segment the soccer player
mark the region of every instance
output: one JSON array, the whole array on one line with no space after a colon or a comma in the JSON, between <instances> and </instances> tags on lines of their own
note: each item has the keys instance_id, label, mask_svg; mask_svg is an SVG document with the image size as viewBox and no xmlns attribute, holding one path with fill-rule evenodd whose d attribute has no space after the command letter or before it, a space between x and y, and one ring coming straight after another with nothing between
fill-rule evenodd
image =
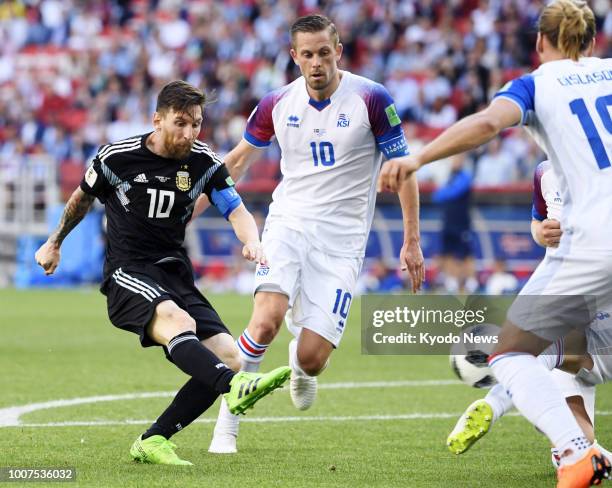
<instances>
[{"instance_id":1,"label":"soccer player","mask_svg":"<svg viewBox=\"0 0 612 488\"><path fill-rule=\"evenodd\" d=\"M568 372L562 371L563 368L576 371L580 369L575 367L578 358L571 356L566 358L563 353L567 345L558 341L537 358L549 369L554 367L551 372L569 406L589 441L597 444L594 433L595 399L595 385L586 383ZM535 169L531 229L533 238L539 245L552 249L558 247L562 231L560 225L563 203L558 184L549 161L543 161ZM513 407L512 399L501 385L496 384L483 399L477 400L470 405L459 419L455 427L448 437L447 444L452 453L461 454L465 452L489 431L492 425ZM551 453L554 466L559 467L559 453L553 446ZM597 446L608 459L612 459L612 454L599 445ZM606 312L600 312L602 321L606 319ZM573 336L564 339L564 343L572 340ZM608 321L607 329L611 328L612 324ZM572 345L570 348L574 353L576 348Z\"/></svg>"},{"instance_id":2,"label":"soccer player","mask_svg":"<svg viewBox=\"0 0 612 488\"><path fill-rule=\"evenodd\" d=\"M514 80L502 89L487 108L458 122L413 156L390 161L382 169L378 188L395 190L401 182L424 164L479 146L496 136L503 129L518 124L525 125L547 154L559 183L565 205L561 220L562 235L557 250L549 252L523 289L515 304L526 304L525 296L536 295L538 299L530 298L532 305L548 301L548 314L532 315L524 308L512 306L495 351L488 361L498 381L510 394L519 412L545 434L560 452L559 487L588 486L610 476L610 464L585 436L549 372L536 357L554 341L566 335L570 329L566 312L585 315L587 325L593 298L604 303L612 291L612 227L601 224L612 220L612 204L610 200L612 125L609 107L612 103L612 60L592 57L596 27L593 13L584 1L555 0L543 9L540 17L536 49L543 64L534 72ZM581 301L587 306L576 307L572 305Z\"/></svg>"},{"instance_id":3,"label":"soccer player","mask_svg":"<svg viewBox=\"0 0 612 488\"><path fill-rule=\"evenodd\" d=\"M256 267L254 309L249 324L238 340L243 370L256 372L269 345L277 334L284 318L295 339L290 342L289 353L291 369L290 394L295 407L303 411L312 405L317 391L317 377L325 368L332 352L339 344L344 331L374 212L376 180L383 157L390 159L405 155L408 151L400 120L391 97L382 85L338 68L343 48L334 24L321 14L298 18L291 27L291 56L303 75L293 82L265 96L251 114L242 140L224 159L230 173L236 180L245 172L253 156L275 136L281 148L281 168L283 179L274 192L262 239L269 263ZM410 178L401 186L400 200L404 218L404 242L400 255L401 267L410 273L414 292L420 287L424 274L423 259L419 244L418 217L418 189L415 178ZM237 422L223 403L209 452L236 453Z\"/></svg>"},{"instance_id":4,"label":"soccer player","mask_svg":"<svg viewBox=\"0 0 612 488\"><path fill-rule=\"evenodd\" d=\"M188 425L212 405L217 397L222 393L232 413L241 413L289 378L289 367L281 367L267 374L235 373L239 368L237 349L229 332L212 306L195 286L191 264L183 245L185 228L197 199L202 193L231 224L243 246L243 257L265 263L255 221L242 202L223 163L209 147L196 139L201 130L205 95L198 89L182 81L174 81L163 87L159 94L153 119L154 131L101 147L80 184L67 203L58 227L36 253L35 258L49 276L54 272L60 262L60 247L65 237L81 221L97 197L105 206L108 225L108 242L101 292L107 296L108 316L116 327L138 334L143 347L162 346L169 360L191 377L162 414L133 444L130 453L135 460L143 463L186 465L192 464L178 457L169 438Z\"/></svg>"}]
</instances>

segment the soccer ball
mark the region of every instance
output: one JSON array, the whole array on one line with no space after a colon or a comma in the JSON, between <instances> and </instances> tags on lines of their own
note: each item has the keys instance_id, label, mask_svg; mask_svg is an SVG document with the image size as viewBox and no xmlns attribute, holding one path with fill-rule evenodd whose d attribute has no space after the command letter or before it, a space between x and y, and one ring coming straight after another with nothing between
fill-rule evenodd
<instances>
[{"instance_id":1,"label":"soccer ball","mask_svg":"<svg viewBox=\"0 0 612 488\"><path fill-rule=\"evenodd\" d=\"M487 362L487 358L492 352L496 343L496 339L500 329L495 326L487 324L473 325L463 330L461 335L462 339L460 343L454 344L451 348L449 360L451 367L461 381L470 386L478 388L491 388L496 382L491 370Z\"/></svg>"}]
</instances>

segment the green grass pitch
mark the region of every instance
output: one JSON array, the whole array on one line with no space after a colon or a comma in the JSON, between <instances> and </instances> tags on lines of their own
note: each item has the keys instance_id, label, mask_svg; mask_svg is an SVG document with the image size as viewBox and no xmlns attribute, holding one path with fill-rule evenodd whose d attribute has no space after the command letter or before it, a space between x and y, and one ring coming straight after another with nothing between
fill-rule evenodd
<instances>
[{"instance_id":1,"label":"green grass pitch","mask_svg":"<svg viewBox=\"0 0 612 488\"><path fill-rule=\"evenodd\" d=\"M174 437L180 456L195 463L195 467L166 467L133 464L128 453L131 443L146 427L137 421L154 420L170 400L169 394L183 384L187 377L165 360L159 348L141 349L135 335L115 329L107 319L104 297L92 289L79 291L0 291L0 409L42 402L109 395L131 395L149 392L163 392L146 398L91 402L31 411L20 416L21 426L0 427L0 467L76 467L78 480L68 486L111 487L175 486L180 487L395 487L552 487L555 479L546 440L519 416L506 417L472 450L458 458L446 450L445 439L464 407L484 393L455 382L446 357L362 356L360 351L359 302L354 303L344 339L320 381L322 387L314 407L305 413L293 409L286 389L264 399L245 418L281 417L275 421L243 422L240 429L239 454L231 456L210 455L207 451L217 407ZM250 316L251 298L225 295L209 297L234 334L240 333ZM612 413L612 388L606 384L598 389L597 410L602 412L596 427L598 439L605 446L612 446L612 426L608 412ZM266 355L265 370L287 363L288 333L284 328ZM439 384L418 385L423 380L444 380ZM38 483L17 483L13 486L42 486ZM60 425L65 422L81 422L88 425ZM395 382L385 386L360 383ZM359 383L347 389L347 382Z\"/></svg>"}]
</instances>

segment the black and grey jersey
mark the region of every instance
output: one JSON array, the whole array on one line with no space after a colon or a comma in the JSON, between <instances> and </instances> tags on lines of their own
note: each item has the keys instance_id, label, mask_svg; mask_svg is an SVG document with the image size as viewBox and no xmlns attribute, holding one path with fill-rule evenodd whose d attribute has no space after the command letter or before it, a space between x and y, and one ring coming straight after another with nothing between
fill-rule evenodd
<instances>
[{"instance_id":1,"label":"black and grey jersey","mask_svg":"<svg viewBox=\"0 0 612 488\"><path fill-rule=\"evenodd\" d=\"M83 191L98 198L105 206L107 218L107 247L104 271L105 277L121 266L136 265L140 263L155 263L168 257L187 261L187 255L183 245L186 225L190 219L197 199L203 192L226 218L240 203L240 198L234 189L234 185L222 160L203 142L196 140L188 157L183 160L167 159L151 152L145 144L149 133L102 146L85 174L80 186Z\"/></svg>"}]
</instances>

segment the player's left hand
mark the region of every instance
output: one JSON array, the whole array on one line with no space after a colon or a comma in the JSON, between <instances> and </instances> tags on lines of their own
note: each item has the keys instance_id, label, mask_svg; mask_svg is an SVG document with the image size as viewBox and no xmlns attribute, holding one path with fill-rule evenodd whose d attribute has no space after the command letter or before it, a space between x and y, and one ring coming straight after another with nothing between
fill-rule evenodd
<instances>
[{"instance_id":1,"label":"player's left hand","mask_svg":"<svg viewBox=\"0 0 612 488\"><path fill-rule=\"evenodd\" d=\"M415 293L420 289L425 277L425 270L423 254L418 241L411 240L411 241L404 242L400 252L400 266L402 271L408 271L412 285L412 292Z\"/></svg>"},{"instance_id":2,"label":"player's left hand","mask_svg":"<svg viewBox=\"0 0 612 488\"><path fill-rule=\"evenodd\" d=\"M413 156L407 156L403 157L390 159L383 164L380 173L377 184L377 192L386 191L398 192L402 184L411 174L419 169L421 165L417 159Z\"/></svg>"},{"instance_id":3,"label":"player's left hand","mask_svg":"<svg viewBox=\"0 0 612 488\"><path fill-rule=\"evenodd\" d=\"M267 260L265 256L261 242L259 240L255 241L248 241L244 246L242 252L243 257L249 261L253 261L260 264L267 264Z\"/></svg>"}]
</instances>

